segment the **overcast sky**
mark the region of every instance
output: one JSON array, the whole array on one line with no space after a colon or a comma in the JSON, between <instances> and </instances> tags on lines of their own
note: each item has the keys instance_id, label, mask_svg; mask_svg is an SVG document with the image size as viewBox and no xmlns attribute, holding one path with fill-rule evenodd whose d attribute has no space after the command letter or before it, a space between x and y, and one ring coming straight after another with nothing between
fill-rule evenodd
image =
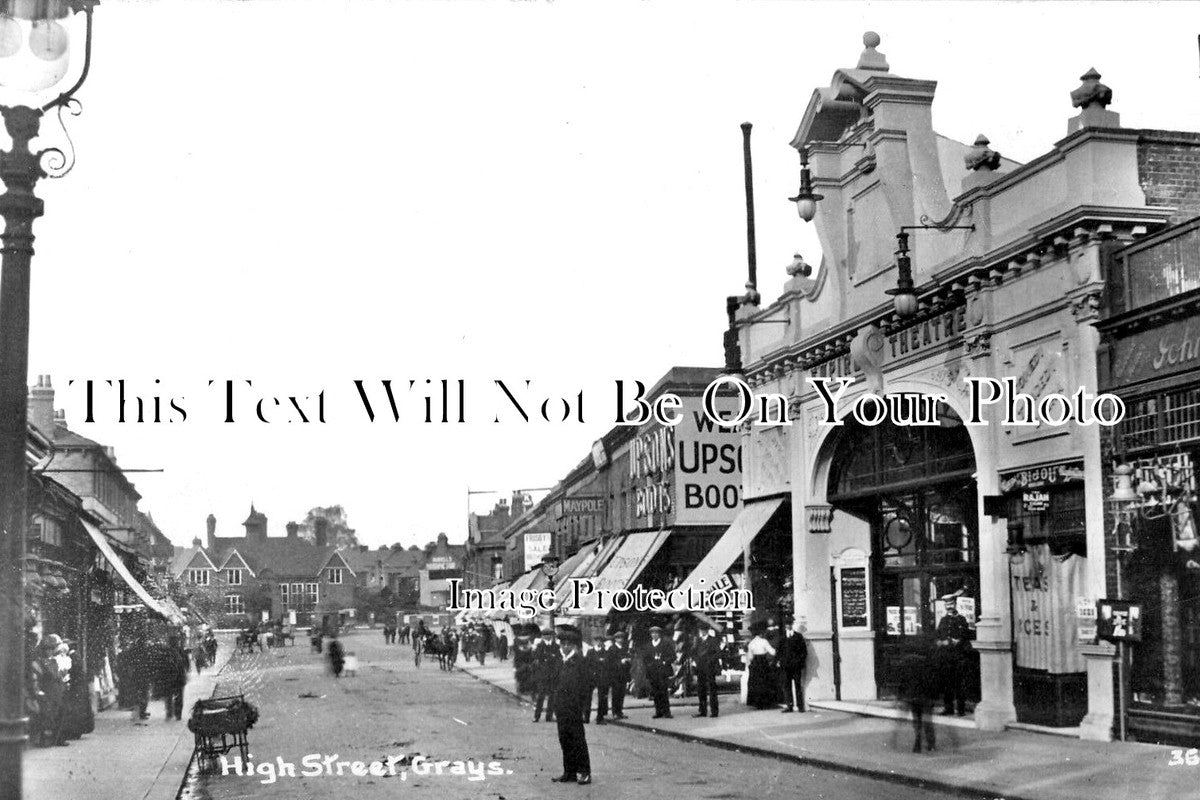
<instances>
[{"instance_id":1,"label":"overcast sky","mask_svg":"<svg viewBox=\"0 0 1200 800\"><path fill-rule=\"evenodd\" d=\"M789 144L813 89L858 60L864 30L877 30L893 74L939 80L933 120L939 132L967 143L983 131L1004 156L1029 161L1064 136L1079 75L1097 67L1126 126L1200 130L1195 3L955 3L369 2L365 0L107 0L97 9L93 69L80 94L84 115L68 121L79 161L67 178L41 184L47 214L35 224L30 374L51 373L71 429L116 448L121 466L166 471L133 476L147 509L177 544L202 534L210 511L224 534L236 533L252 502L269 517L272 535L316 505L343 504L363 543L423 543L444 530L455 542L465 538L466 490L551 486L613 424L615 378L655 381L670 365L720 365L725 295L740 292L747 270L740 122L753 121L760 289L768 300L779 294L793 251L817 264L820 249L787 200L798 184L798 157ZM97 393L97 422L85 424L80 381L125 378L129 394L178 400L188 419L160 424L117 423L115 393ZM524 423L491 382L496 378L544 397L585 394L584 423ZM467 380L467 425L424 425L421 404L407 399L407 380ZM352 381L390 378L405 397L404 422L367 421ZM256 422L250 388L240 385L235 423L223 424L222 396L206 382L250 379L259 395L284 399L271 424ZM311 415L324 389L326 424L285 422L289 394ZM472 508L484 512L495 497L478 496Z\"/></svg>"}]
</instances>

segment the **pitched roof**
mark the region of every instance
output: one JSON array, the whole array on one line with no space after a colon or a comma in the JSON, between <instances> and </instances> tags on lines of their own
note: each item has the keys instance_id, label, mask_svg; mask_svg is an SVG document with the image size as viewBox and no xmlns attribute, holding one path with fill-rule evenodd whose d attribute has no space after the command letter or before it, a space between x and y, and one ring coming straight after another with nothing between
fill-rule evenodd
<instances>
[{"instance_id":1,"label":"pitched roof","mask_svg":"<svg viewBox=\"0 0 1200 800\"><path fill-rule=\"evenodd\" d=\"M258 576L266 569L278 576L292 576L315 577L338 548L334 546L319 547L306 541L284 537L269 537L263 541L254 542L241 537L235 546L218 541L217 552L213 554L213 560L222 564L235 549L248 568Z\"/></svg>"},{"instance_id":2,"label":"pitched roof","mask_svg":"<svg viewBox=\"0 0 1200 800\"><path fill-rule=\"evenodd\" d=\"M189 568L197 557L200 557L207 562L207 566L201 564L195 568L216 568L208 553L202 548L192 547L193 548L178 549L172 560L170 569L172 577L179 577L185 570Z\"/></svg>"}]
</instances>

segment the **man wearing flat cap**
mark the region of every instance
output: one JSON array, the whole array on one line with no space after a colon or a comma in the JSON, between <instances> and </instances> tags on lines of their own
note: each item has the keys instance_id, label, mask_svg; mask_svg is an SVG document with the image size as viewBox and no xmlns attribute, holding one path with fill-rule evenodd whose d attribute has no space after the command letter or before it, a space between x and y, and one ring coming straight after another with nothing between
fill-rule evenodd
<instances>
[{"instance_id":1,"label":"man wearing flat cap","mask_svg":"<svg viewBox=\"0 0 1200 800\"><path fill-rule=\"evenodd\" d=\"M673 643L662 636L663 628L653 625L649 630L651 639L646 651L647 676L655 709L654 719L665 718L672 718L669 697L669 684L675 660L676 652Z\"/></svg>"},{"instance_id":2,"label":"man wearing flat cap","mask_svg":"<svg viewBox=\"0 0 1200 800\"><path fill-rule=\"evenodd\" d=\"M563 757L563 774L551 780L559 782L591 783L590 762L584 726L584 714L590 704L591 682L588 665L581 652L581 637L575 630L565 630L560 636L562 663L553 698L553 708L557 718L558 735Z\"/></svg>"}]
</instances>

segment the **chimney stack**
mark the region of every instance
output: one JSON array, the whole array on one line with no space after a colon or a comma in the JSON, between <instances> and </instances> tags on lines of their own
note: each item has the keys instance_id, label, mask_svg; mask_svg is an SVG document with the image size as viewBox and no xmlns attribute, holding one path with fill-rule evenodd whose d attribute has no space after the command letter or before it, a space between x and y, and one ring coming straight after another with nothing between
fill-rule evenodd
<instances>
[{"instance_id":1,"label":"chimney stack","mask_svg":"<svg viewBox=\"0 0 1200 800\"><path fill-rule=\"evenodd\" d=\"M207 518L206 522L207 532L207 546L209 550L215 550L215 542L216 520L215 516L210 513Z\"/></svg>"},{"instance_id":2,"label":"chimney stack","mask_svg":"<svg viewBox=\"0 0 1200 800\"><path fill-rule=\"evenodd\" d=\"M292 540L297 540L299 526L295 521L291 521L286 524L287 539Z\"/></svg>"},{"instance_id":3,"label":"chimney stack","mask_svg":"<svg viewBox=\"0 0 1200 800\"><path fill-rule=\"evenodd\" d=\"M322 517L319 517L314 520L315 544L319 547L325 547L328 543L328 520Z\"/></svg>"},{"instance_id":4,"label":"chimney stack","mask_svg":"<svg viewBox=\"0 0 1200 800\"><path fill-rule=\"evenodd\" d=\"M53 442L54 436L55 413L54 408L54 392L49 375L39 375L36 384L29 392L27 405L28 421L35 426L37 430Z\"/></svg>"}]
</instances>

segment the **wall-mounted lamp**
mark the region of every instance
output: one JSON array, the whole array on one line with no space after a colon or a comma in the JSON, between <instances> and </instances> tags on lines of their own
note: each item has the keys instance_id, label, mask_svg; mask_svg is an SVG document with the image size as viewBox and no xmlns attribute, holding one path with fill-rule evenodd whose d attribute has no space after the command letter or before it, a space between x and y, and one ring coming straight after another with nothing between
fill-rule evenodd
<instances>
[{"instance_id":1,"label":"wall-mounted lamp","mask_svg":"<svg viewBox=\"0 0 1200 800\"><path fill-rule=\"evenodd\" d=\"M787 199L796 203L799 216L804 222L810 222L814 219L817 208L817 202L823 199L823 195L812 193L811 172L808 166L807 151L801 148L800 152L801 164L801 181L798 195Z\"/></svg>"},{"instance_id":2,"label":"wall-mounted lamp","mask_svg":"<svg viewBox=\"0 0 1200 800\"><path fill-rule=\"evenodd\" d=\"M918 301L915 293L908 246L909 235L903 228L897 235L898 248L895 252L898 273L896 288L887 290L885 293L893 297L895 311L900 318L912 317L918 309Z\"/></svg>"},{"instance_id":3,"label":"wall-mounted lamp","mask_svg":"<svg viewBox=\"0 0 1200 800\"><path fill-rule=\"evenodd\" d=\"M897 272L897 287L885 292L894 298L894 306L897 316L904 318L910 317L917 313L919 306L912 277L912 266L909 254L909 230L976 230L975 225L959 225L947 224L963 212L957 207L945 221L908 226L902 226L896 236L899 248L895 251ZM928 217L922 217L923 222Z\"/></svg>"}]
</instances>

